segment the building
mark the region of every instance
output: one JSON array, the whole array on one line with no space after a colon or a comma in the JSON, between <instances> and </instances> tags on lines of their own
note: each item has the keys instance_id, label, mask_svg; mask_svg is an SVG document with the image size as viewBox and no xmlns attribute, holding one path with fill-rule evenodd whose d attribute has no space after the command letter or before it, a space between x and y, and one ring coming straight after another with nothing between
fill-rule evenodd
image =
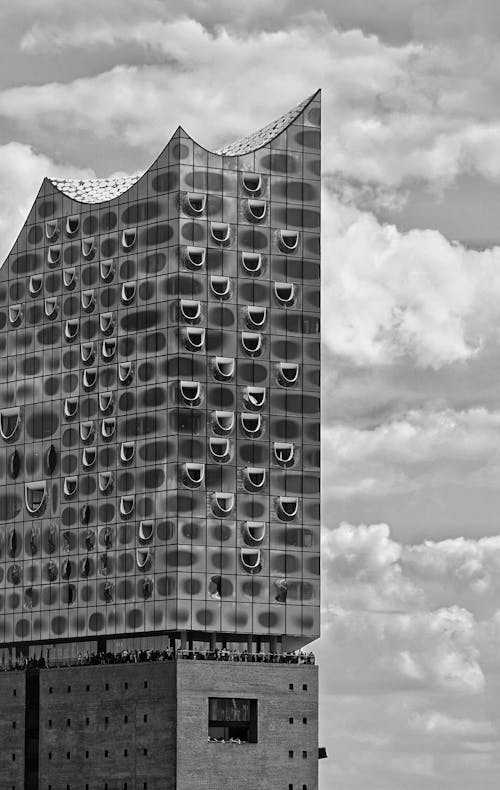
<instances>
[{"instance_id":1,"label":"building","mask_svg":"<svg viewBox=\"0 0 500 790\"><path fill-rule=\"evenodd\" d=\"M269 126L212 154L179 128L155 162L141 177L70 181L45 179L0 276L0 653L2 657L0 727L0 785L7 790L163 789L310 790L317 788L317 667L282 657L304 647L319 635L320 417L320 92ZM90 664L86 655L146 651L172 660ZM30 658L26 672L9 668Z\"/></svg>"}]
</instances>

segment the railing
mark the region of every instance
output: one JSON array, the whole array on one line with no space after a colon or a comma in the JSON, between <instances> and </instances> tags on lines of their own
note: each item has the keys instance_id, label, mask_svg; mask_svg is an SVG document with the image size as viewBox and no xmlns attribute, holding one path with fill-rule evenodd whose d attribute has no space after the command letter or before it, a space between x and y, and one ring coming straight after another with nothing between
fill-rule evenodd
<instances>
[{"instance_id":1,"label":"railing","mask_svg":"<svg viewBox=\"0 0 500 790\"><path fill-rule=\"evenodd\" d=\"M201 650L177 649L170 648L162 651L154 650L129 651L125 650L118 653L79 654L75 657L65 659L50 657L31 658L19 657L15 662L9 661L3 664L0 669L4 671L21 671L33 669L53 669L71 667L139 663L182 660L204 660L222 662L310 665L315 665L315 655L311 652L307 653L300 651L281 654L273 653L240 651L224 649Z\"/></svg>"}]
</instances>

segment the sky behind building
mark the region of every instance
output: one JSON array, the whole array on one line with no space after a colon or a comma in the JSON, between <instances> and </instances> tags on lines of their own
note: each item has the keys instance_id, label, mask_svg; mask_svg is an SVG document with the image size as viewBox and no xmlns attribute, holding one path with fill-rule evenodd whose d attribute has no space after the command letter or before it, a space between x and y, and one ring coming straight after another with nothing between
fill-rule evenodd
<instances>
[{"instance_id":1,"label":"sky behind building","mask_svg":"<svg viewBox=\"0 0 500 790\"><path fill-rule=\"evenodd\" d=\"M77 3L54 0L26 0L0 10L0 256L6 257L44 176L85 177L141 173L159 153L179 123L203 145L215 149L273 120L321 86L324 111L323 281L324 477L324 634L317 648L322 668L322 738L331 758L321 763L322 789L351 790L463 790L496 788L500 766L498 694L500 690L500 374L500 256L498 220L500 206L499 5L492 0L376 0L332 0L304 5L294 0L257 0L250 4L196 0L137 0Z\"/></svg>"}]
</instances>

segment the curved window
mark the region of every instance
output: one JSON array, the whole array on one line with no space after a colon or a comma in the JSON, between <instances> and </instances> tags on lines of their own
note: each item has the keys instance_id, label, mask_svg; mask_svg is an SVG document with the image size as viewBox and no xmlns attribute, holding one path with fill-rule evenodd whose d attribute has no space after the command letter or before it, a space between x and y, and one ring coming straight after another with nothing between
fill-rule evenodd
<instances>
[{"instance_id":1,"label":"curved window","mask_svg":"<svg viewBox=\"0 0 500 790\"><path fill-rule=\"evenodd\" d=\"M250 545L261 544L264 540L266 532L266 527L265 522L251 521L246 521L243 525L243 535L245 542Z\"/></svg>"},{"instance_id":2,"label":"curved window","mask_svg":"<svg viewBox=\"0 0 500 790\"><path fill-rule=\"evenodd\" d=\"M66 232L68 236L74 236L78 232L80 224L80 219L78 215L72 215L67 217L66 224Z\"/></svg>"},{"instance_id":3,"label":"curved window","mask_svg":"<svg viewBox=\"0 0 500 790\"><path fill-rule=\"evenodd\" d=\"M229 439L225 438L218 438L210 437L209 442L209 446L212 457L217 461L221 463L224 463L230 460L231 452L231 444Z\"/></svg>"},{"instance_id":4,"label":"curved window","mask_svg":"<svg viewBox=\"0 0 500 790\"><path fill-rule=\"evenodd\" d=\"M298 381L299 369L298 363L291 363L279 362L277 370L277 379L279 384L284 387L288 387L292 386Z\"/></svg>"},{"instance_id":5,"label":"curved window","mask_svg":"<svg viewBox=\"0 0 500 790\"><path fill-rule=\"evenodd\" d=\"M248 467L243 470L243 476L245 488L248 490L253 491L260 489L265 485L266 477L266 472L265 468L253 467Z\"/></svg>"},{"instance_id":6,"label":"curved window","mask_svg":"<svg viewBox=\"0 0 500 790\"><path fill-rule=\"evenodd\" d=\"M101 432L103 439L108 440L114 436L116 428L116 418L107 418L102 420L101 427Z\"/></svg>"},{"instance_id":7,"label":"curved window","mask_svg":"<svg viewBox=\"0 0 500 790\"><path fill-rule=\"evenodd\" d=\"M66 320L65 326L64 333L65 340L69 343L73 342L77 337L79 333L79 320L77 319Z\"/></svg>"},{"instance_id":8,"label":"curved window","mask_svg":"<svg viewBox=\"0 0 500 790\"><path fill-rule=\"evenodd\" d=\"M290 253L294 252L298 248L299 236L298 231L288 230L283 229L279 231L278 240L278 245L281 251L285 253Z\"/></svg>"},{"instance_id":9,"label":"curved window","mask_svg":"<svg viewBox=\"0 0 500 790\"><path fill-rule=\"evenodd\" d=\"M103 493L108 494L112 492L113 486L113 473L110 471L99 472L98 478L99 490Z\"/></svg>"},{"instance_id":10,"label":"curved window","mask_svg":"<svg viewBox=\"0 0 500 790\"><path fill-rule=\"evenodd\" d=\"M203 484L205 468L203 464L195 463L185 463L182 467L182 480L185 486L192 488L198 488Z\"/></svg>"},{"instance_id":11,"label":"curved window","mask_svg":"<svg viewBox=\"0 0 500 790\"><path fill-rule=\"evenodd\" d=\"M135 499L134 495L130 495L126 496L122 496L120 499L120 503L119 508L121 517L124 519L129 517L133 514L135 506Z\"/></svg>"},{"instance_id":12,"label":"curved window","mask_svg":"<svg viewBox=\"0 0 500 790\"><path fill-rule=\"evenodd\" d=\"M45 456L45 462L46 470L49 475L53 474L56 468L57 462L57 452L55 447L52 443L48 449Z\"/></svg>"},{"instance_id":13,"label":"curved window","mask_svg":"<svg viewBox=\"0 0 500 790\"><path fill-rule=\"evenodd\" d=\"M136 234L137 236L136 228L123 229L121 244L123 248L127 250L131 249L134 245L136 241Z\"/></svg>"},{"instance_id":14,"label":"curved window","mask_svg":"<svg viewBox=\"0 0 500 790\"><path fill-rule=\"evenodd\" d=\"M96 245L94 237L90 237L82 240L81 244L82 256L87 259L93 257L94 253L95 253Z\"/></svg>"},{"instance_id":15,"label":"curved window","mask_svg":"<svg viewBox=\"0 0 500 790\"><path fill-rule=\"evenodd\" d=\"M183 330L184 338L184 345L187 350L194 352L202 350L205 344L205 329L203 328L188 327Z\"/></svg>"},{"instance_id":16,"label":"curved window","mask_svg":"<svg viewBox=\"0 0 500 790\"><path fill-rule=\"evenodd\" d=\"M73 497L77 493L78 489L78 477L74 476L69 476L64 478L63 489L64 496L68 498Z\"/></svg>"},{"instance_id":17,"label":"curved window","mask_svg":"<svg viewBox=\"0 0 500 790\"><path fill-rule=\"evenodd\" d=\"M55 220L47 220L45 223L45 235L47 240L56 240L59 234L59 222L56 218Z\"/></svg>"},{"instance_id":18,"label":"curved window","mask_svg":"<svg viewBox=\"0 0 500 790\"><path fill-rule=\"evenodd\" d=\"M57 565L54 561L50 561L47 567L47 575L50 582L53 582L57 580L58 574L58 569Z\"/></svg>"},{"instance_id":19,"label":"curved window","mask_svg":"<svg viewBox=\"0 0 500 790\"><path fill-rule=\"evenodd\" d=\"M41 276L31 275L29 282L29 292L31 296L35 296L39 294L42 288L43 280Z\"/></svg>"},{"instance_id":20,"label":"curved window","mask_svg":"<svg viewBox=\"0 0 500 790\"><path fill-rule=\"evenodd\" d=\"M113 599L113 584L111 581L107 580L105 583L104 588L104 600L106 604L111 603L112 603Z\"/></svg>"},{"instance_id":21,"label":"curved window","mask_svg":"<svg viewBox=\"0 0 500 790\"><path fill-rule=\"evenodd\" d=\"M283 467L288 467L294 464L294 444L292 443L274 442L273 449L275 461L279 465Z\"/></svg>"},{"instance_id":22,"label":"curved window","mask_svg":"<svg viewBox=\"0 0 500 790\"><path fill-rule=\"evenodd\" d=\"M103 359L109 361L114 357L116 352L117 342L116 338L110 338L102 340L102 346L101 350Z\"/></svg>"},{"instance_id":23,"label":"curved window","mask_svg":"<svg viewBox=\"0 0 500 790\"><path fill-rule=\"evenodd\" d=\"M183 203L183 207L186 213L193 215L198 216L202 214L205 208L206 204L206 195L199 193L188 193L184 196Z\"/></svg>"},{"instance_id":24,"label":"curved window","mask_svg":"<svg viewBox=\"0 0 500 790\"><path fill-rule=\"evenodd\" d=\"M80 423L80 437L83 442L90 442L94 440L95 434L95 425L94 421L85 421Z\"/></svg>"},{"instance_id":25,"label":"curved window","mask_svg":"<svg viewBox=\"0 0 500 790\"><path fill-rule=\"evenodd\" d=\"M240 548L240 558L243 568L250 573L255 573L261 570L261 553L260 549L248 548Z\"/></svg>"},{"instance_id":26,"label":"curved window","mask_svg":"<svg viewBox=\"0 0 500 790\"><path fill-rule=\"evenodd\" d=\"M256 438L260 434L261 428L261 414L246 414L242 413L241 416L241 425L244 431L252 438Z\"/></svg>"},{"instance_id":27,"label":"curved window","mask_svg":"<svg viewBox=\"0 0 500 790\"><path fill-rule=\"evenodd\" d=\"M45 481L38 481L40 482L25 483L25 503L26 509L30 515L40 517L45 512L47 496L47 487Z\"/></svg>"},{"instance_id":28,"label":"curved window","mask_svg":"<svg viewBox=\"0 0 500 790\"><path fill-rule=\"evenodd\" d=\"M99 319L101 332L106 335L112 334L115 324L114 320L114 316L112 312L105 313L101 313Z\"/></svg>"},{"instance_id":29,"label":"curved window","mask_svg":"<svg viewBox=\"0 0 500 790\"><path fill-rule=\"evenodd\" d=\"M210 577L208 585L208 593L210 598L214 600L221 600L222 578L220 575L214 575Z\"/></svg>"},{"instance_id":30,"label":"curved window","mask_svg":"<svg viewBox=\"0 0 500 790\"><path fill-rule=\"evenodd\" d=\"M214 413L212 426L215 432L219 433L224 434L231 432L234 426L234 412L230 411L215 411Z\"/></svg>"},{"instance_id":31,"label":"curved window","mask_svg":"<svg viewBox=\"0 0 500 790\"><path fill-rule=\"evenodd\" d=\"M295 285L292 283L281 283L275 282L274 286L274 290L277 301L282 305L287 306L291 306L295 301Z\"/></svg>"},{"instance_id":32,"label":"curved window","mask_svg":"<svg viewBox=\"0 0 500 790\"><path fill-rule=\"evenodd\" d=\"M21 412L20 407L11 407L0 411L0 433L3 439L8 442L14 440L17 434L21 424Z\"/></svg>"},{"instance_id":33,"label":"curved window","mask_svg":"<svg viewBox=\"0 0 500 790\"><path fill-rule=\"evenodd\" d=\"M72 290L75 288L77 280L76 271L75 267L71 267L63 270L63 281L64 285L68 290Z\"/></svg>"},{"instance_id":34,"label":"curved window","mask_svg":"<svg viewBox=\"0 0 500 790\"><path fill-rule=\"evenodd\" d=\"M85 557L81 562L80 568L81 576L83 577L87 577L89 576L91 567L89 558Z\"/></svg>"},{"instance_id":35,"label":"curved window","mask_svg":"<svg viewBox=\"0 0 500 790\"><path fill-rule=\"evenodd\" d=\"M262 178L260 174L256 173L252 173L242 173L242 183L246 191L250 193L256 193L260 191L262 184Z\"/></svg>"},{"instance_id":36,"label":"curved window","mask_svg":"<svg viewBox=\"0 0 500 790\"><path fill-rule=\"evenodd\" d=\"M79 403L78 398L66 398L64 404L64 414L67 419L71 419L75 417L78 413L78 407Z\"/></svg>"},{"instance_id":37,"label":"curved window","mask_svg":"<svg viewBox=\"0 0 500 790\"><path fill-rule=\"evenodd\" d=\"M50 298L45 298L44 303L44 310L45 314L50 320L54 320L57 318L59 311L58 305L56 297L48 297Z\"/></svg>"},{"instance_id":38,"label":"curved window","mask_svg":"<svg viewBox=\"0 0 500 790\"><path fill-rule=\"evenodd\" d=\"M220 222L216 222L212 221L210 224L210 230L212 238L214 241L220 244L223 244L228 242L230 238L230 227L229 223Z\"/></svg>"},{"instance_id":39,"label":"curved window","mask_svg":"<svg viewBox=\"0 0 500 790\"><path fill-rule=\"evenodd\" d=\"M100 275L102 280L108 283L112 281L114 276L115 270L115 265L113 259L107 259L100 262Z\"/></svg>"},{"instance_id":40,"label":"curved window","mask_svg":"<svg viewBox=\"0 0 500 790\"><path fill-rule=\"evenodd\" d=\"M61 572L61 577L66 580L68 581L71 576L72 572L72 565L71 560L67 559L62 563Z\"/></svg>"},{"instance_id":41,"label":"curved window","mask_svg":"<svg viewBox=\"0 0 500 790\"><path fill-rule=\"evenodd\" d=\"M96 448L94 447L83 448L82 457L82 464L84 468L89 469L93 467L96 461Z\"/></svg>"},{"instance_id":42,"label":"curved window","mask_svg":"<svg viewBox=\"0 0 500 790\"><path fill-rule=\"evenodd\" d=\"M113 392L104 392L99 394L99 408L102 413L105 414L111 411L113 407L114 403L114 397Z\"/></svg>"},{"instance_id":43,"label":"curved window","mask_svg":"<svg viewBox=\"0 0 500 790\"><path fill-rule=\"evenodd\" d=\"M8 468L9 474L12 479L17 479L21 470L21 460L19 452L16 447L12 453L9 458L8 464Z\"/></svg>"},{"instance_id":44,"label":"curved window","mask_svg":"<svg viewBox=\"0 0 500 790\"><path fill-rule=\"evenodd\" d=\"M94 342L87 343L81 344L81 358L83 363L86 364L91 365L95 358L95 346Z\"/></svg>"},{"instance_id":45,"label":"curved window","mask_svg":"<svg viewBox=\"0 0 500 790\"><path fill-rule=\"evenodd\" d=\"M136 292L136 281L129 281L122 284L121 298L123 303L128 304L134 300Z\"/></svg>"},{"instance_id":46,"label":"curved window","mask_svg":"<svg viewBox=\"0 0 500 790\"><path fill-rule=\"evenodd\" d=\"M89 529L86 531L85 538L85 544L87 551L91 551L94 549L95 543L95 533L93 530Z\"/></svg>"},{"instance_id":47,"label":"curved window","mask_svg":"<svg viewBox=\"0 0 500 790\"><path fill-rule=\"evenodd\" d=\"M234 493L217 492L213 494L212 501L212 510L215 515L220 518L228 517L231 513L234 507Z\"/></svg>"},{"instance_id":48,"label":"curved window","mask_svg":"<svg viewBox=\"0 0 500 790\"><path fill-rule=\"evenodd\" d=\"M201 306L200 302L195 300L181 299L180 302L180 309L181 317L185 320L190 322L195 321L200 317L201 313Z\"/></svg>"},{"instance_id":49,"label":"curved window","mask_svg":"<svg viewBox=\"0 0 500 790\"><path fill-rule=\"evenodd\" d=\"M265 307L255 306L247 306L246 311L246 319L247 325L251 328L262 328L265 324L267 315L267 311Z\"/></svg>"},{"instance_id":50,"label":"curved window","mask_svg":"<svg viewBox=\"0 0 500 790\"><path fill-rule=\"evenodd\" d=\"M243 349L251 356L257 356L261 354L262 350L262 338L259 333L247 332L241 332L241 341Z\"/></svg>"},{"instance_id":51,"label":"curved window","mask_svg":"<svg viewBox=\"0 0 500 790\"><path fill-rule=\"evenodd\" d=\"M262 271L262 256L260 253L248 252L242 252L241 257L243 269L249 274L253 276L259 275Z\"/></svg>"},{"instance_id":52,"label":"curved window","mask_svg":"<svg viewBox=\"0 0 500 790\"><path fill-rule=\"evenodd\" d=\"M143 542L149 542L153 538L154 532L154 520L142 520L139 525L139 540Z\"/></svg>"},{"instance_id":53,"label":"curved window","mask_svg":"<svg viewBox=\"0 0 500 790\"><path fill-rule=\"evenodd\" d=\"M185 262L188 266L188 267L197 269L203 266L205 262L206 255L206 251L204 248L193 246L187 246L185 252Z\"/></svg>"},{"instance_id":54,"label":"curved window","mask_svg":"<svg viewBox=\"0 0 500 790\"><path fill-rule=\"evenodd\" d=\"M136 548L136 558L137 566L141 569L145 569L149 567L151 563L151 554L149 548Z\"/></svg>"},{"instance_id":55,"label":"curved window","mask_svg":"<svg viewBox=\"0 0 500 790\"><path fill-rule=\"evenodd\" d=\"M20 325L22 320L22 304L16 304L9 306L9 320L12 325L16 327Z\"/></svg>"},{"instance_id":56,"label":"curved window","mask_svg":"<svg viewBox=\"0 0 500 790\"><path fill-rule=\"evenodd\" d=\"M265 403L266 397L266 389L261 387L246 386L243 391L243 400L247 409L254 411L262 409Z\"/></svg>"},{"instance_id":57,"label":"curved window","mask_svg":"<svg viewBox=\"0 0 500 790\"><path fill-rule=\"evenodd\" d=\"M220 381L228 381L233 378L235 370L235 362L234 358L224 357L215 357L213 364L214 365L213 372L216 379Z\"/></svg>"},{"instance_id":58,"label":"curved window","mask_svg":"<svg viewBox=\"0 0 500 790\"><path fill-rule=\"evenodd\" d=\"M59 263L61 255L61 249L60 245L53 245L48 247L47 256L47 262L50 267L55 266Z\"/></svg>"},{"instance_id":59,"label":"curved window","mask_svg":"<svg viewBox=\"0 0 500 790\"><path fill-rule=\"evenodd\" d=\"M10 557L13 558L15 557L18 547L19 542L17 532L14 526L9 531L8 537L7 548L7 552Z\"/></svg>"},{"instance_id":60,"label":"curved window","mask_svg":"<svg viewBox=\"0 0 500 790\"><path fill-rule=\"evenodd\" d=\"M120 450L120 460L122 464L128 464L132 462L134 458L135 454L135 441L128 441L126 442L122 442Z\"/></svg>"},{"instance_id":61,"label":"curved window","mask_svg":"<svg viewBox=\"0 0 500 790\"><path fill-rule=\"evenodd\" d=\"M95 293L94 289L90 289L82 291L81 296L81 301L82 307L84 311L89 313L93 311L95 307L96 301Z\"/></svg>"},{"instance_id":62,"label":"curved window","mask_svg":"<svg viewBox=\"0 0 500 790\"><path fill-rule=\"evenodd\" d=\"M91 509L89 504L85 503L81 508L80 512L80 516L81 522L84 525L88 524L90 520L91 516Z\"/></svg>"},{"instance_id":63,"label":"curved window","mask_svg":"<svg viewBox=\"0 0 500 790\"><path fill-rule=\"evenodd\" d=\"M276 507L278 518L283 521L290 521L294 519L298 512L298 499L294 497L279 496L277 500Z\"/></svg>"},{"instance_id":64,"label":"curved window","mask_svg":"<svg viewBox=\"0 0 500 790\"><path fill-rule=\"evenodd\" d=\"M118 368L118 373L120 382L125 386L127 386L132 382L133 378L133 363L129 361L125 362L119 363Z\"/></svg>"},{"instance_id":65,"label":"curved window","mask_svg":"<svg viewBox=\"0 0 500 790\"><path fill-rule=\"evenodd\" d=\"M198 382L190 381L180 381L179 387L180 389L180 394L184 401L189 405L194 406L200 403L201 399L201 387Z\"/></svg>"},{"instance_id":66,"label":"curved window","mask_svg":"<svg viewBox=\"0 0 500 790\"><path fill-rule=\"evenodd\" d=\"M266 215L267 205L265 200L261 200L249 199L246 205L247 211L247 215L250 220L254 222L259 222L263 221Z\"/></svg>"},{"instance_id":67,"label":"curved window","mask_svg":"<svg viewBox=\"0 0 500 790\"><path fill-rule=\"evenodd\" d=\"M286 579L278 579L280 580L275 580L274 584L276 589L276 593L275 600L280 603L286 603L287 596L288 592L288 584Z\"/></svg>"},{"instance_id":68,"label":"curved window","mask_svg":"<svg viewBox=\"0 0 500 790\"><path fill-rule=\"evenodd\" d=\"M231 281L229 277L225 276L218 276L212 275L210 279L210 287L213 294L216 298L223 300L228 299L231 295Z\"/></svg>"}]
</instances>

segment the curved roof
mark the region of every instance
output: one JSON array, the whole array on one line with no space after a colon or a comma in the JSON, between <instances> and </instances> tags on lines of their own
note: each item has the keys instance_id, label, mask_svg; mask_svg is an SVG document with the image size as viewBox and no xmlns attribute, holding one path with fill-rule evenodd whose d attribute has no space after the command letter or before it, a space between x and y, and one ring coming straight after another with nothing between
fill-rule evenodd
<instances>
[{"instance_id":1,"label":"curved roof","mask_svg":"<svg viewBox=\"0 0 500 790\"><path fill-rule=\"evenodd\" d=\"M93 204L108 201L121 195L131 188L139 179L142 174L131 176L122 176L103 178L81 179L48 179L57 189L67 196L82 203ZM294 122L316 95L315 93L276 120L249 135L219 149L214 153L224 156L236 156L246 154L256 150L266 145Z\"/></svg>"}]
</instances>

